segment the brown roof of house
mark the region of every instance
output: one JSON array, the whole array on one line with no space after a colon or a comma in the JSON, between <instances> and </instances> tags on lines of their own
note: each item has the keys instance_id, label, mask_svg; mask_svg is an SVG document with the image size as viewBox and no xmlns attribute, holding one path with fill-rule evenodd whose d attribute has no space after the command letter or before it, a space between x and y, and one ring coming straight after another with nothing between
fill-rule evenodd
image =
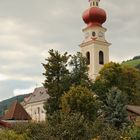
<instances>
[{"instance_id":1,"label":"brown roof of house","mask_svg":"<svg viewBox=\"0 0 140 140\"><path fill-rule=\"evenodd\" d=\"M11 124L0 120L0 127L10 128L11 126Z\"/></svg>"},{"instance_id":2,"label":"brown roof of house","mask_svg":"<svg viewBox=\"0 0 140 140\"><path fill-rule=\"evenodd\" d=\"M25 110L20 103L17 102L19 101L15 101L10 107L7 112L3 117L2 120L31 120L31 118L27 112Z\"/></svg>"},{"instance_id":3,"label":"brown roof of house","mask_svg":"<svg viewBox=\"0 0 140 140\"><path fill-rule=\"evenodd\" d=\"M128 105L127 106L127 110L138 115L140 115L140 106Z\"/></svg>"}]
</instances>

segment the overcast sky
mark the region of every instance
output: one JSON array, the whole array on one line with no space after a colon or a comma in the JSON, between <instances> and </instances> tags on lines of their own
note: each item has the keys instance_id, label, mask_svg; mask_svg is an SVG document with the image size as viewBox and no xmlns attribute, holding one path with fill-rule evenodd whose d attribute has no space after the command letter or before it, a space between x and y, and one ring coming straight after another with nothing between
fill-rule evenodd
<instances>
[{"instance_id":1,"label":"overcast sky","mask_svg":"<svg viewBox=\"0 0 140 140\"><path fill-rule=\"evenodd\" d=\"M89 5L88 0L0 0L0 100L6 99L15 95L31 92L36 86L40 86L44 79L42 75L44 70L41 64L48 55L48 49L55 49L61 52L69 51L67 52L71 53L75 53L80 50L79 45L83 40L83 36L82 29L86 26L82 20L81 16L83 12ZM110 48L110 60L118 62L128 59L140 54L140 0L101 0L100 7L106 10L108 19L104 25L108 30L106 34L106 38L108 42L112 43L112 46Z\"/></svg>"}]
</instances>

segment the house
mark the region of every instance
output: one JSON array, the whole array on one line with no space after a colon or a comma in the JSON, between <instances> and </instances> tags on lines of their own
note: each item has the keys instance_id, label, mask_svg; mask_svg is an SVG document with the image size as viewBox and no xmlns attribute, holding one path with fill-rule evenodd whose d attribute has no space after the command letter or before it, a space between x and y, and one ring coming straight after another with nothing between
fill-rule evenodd
<instances>
[{"instance_id":1,"label":"house","mask_svg":"<svg viewBox=\"0 0 140 140\"><path fill-rule=\"evenodd\" d=\"M134 122L135 122L136 125L140 126L140 106L131 105L127 105L127 108L129 119L130 120Z\"/></svg>"},{"instance_id":2,"label":"house","mask_svg":"<svg viewBox=\"0 0 140 140\"><path fill-rule=\"evenodd\" d=\"M11 124L0 120L0 128L10 128L11 126Z\"/></svg>"},{"instance_id":3,"label":"house","mask_svg":"<svg viewBox=\"0 0 140 140\"><path fill-rule=\"evenodd\" d=\"M31 117L29 115L20 103L17 102L19 101L15 101L9 108L5 115L1 118L2 121L11 123L20 122L27 122L31 120Z\"/></svg>"},{"instance_id":4,"label":"house","mask_svg":"<svg viewBox=\"0 0 140 140\"><path fill-rule=\"evenodd\" d=\"M29 95L29 96L24 99L24 101L23 105L25 109L31 117L33 121L38 121L36 122L45 121L46 117L46 113L44 109L44 102L49 98L49 94L48 96L46 89L43 87L37 87L39 88L35 88L34 92Z\"/></svg>"}]
</instances>

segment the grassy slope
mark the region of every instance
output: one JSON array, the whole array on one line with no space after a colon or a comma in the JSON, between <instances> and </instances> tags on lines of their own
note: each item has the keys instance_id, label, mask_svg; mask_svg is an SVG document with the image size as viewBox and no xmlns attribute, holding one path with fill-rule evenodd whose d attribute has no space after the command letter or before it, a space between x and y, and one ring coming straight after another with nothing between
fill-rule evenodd
<instances>
[{"instance_id":1,"label":"grassy slope","mask_svg":"<svg viewBox=\"0 0 140 140\"><path fill-rule=\"evenodd\" d=\"M124 65L126 65L130 66L135 67L140 64L140 59L135 59L137 60L132 60L121 63Z\"/></svg>"}]
</instances>

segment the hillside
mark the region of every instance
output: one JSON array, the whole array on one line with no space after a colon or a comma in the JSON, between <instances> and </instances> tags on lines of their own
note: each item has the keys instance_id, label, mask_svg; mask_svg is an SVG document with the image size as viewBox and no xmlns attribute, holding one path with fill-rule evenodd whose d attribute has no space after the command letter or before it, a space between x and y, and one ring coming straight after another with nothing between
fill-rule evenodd
<instances>
[{"instance_id":1,"label":"hillside","mask_svg":"<svg viewBox=\"0 0 140 140\"><path fill-rule=\"evenodd\" d=\"M16 100L19 100L17 101L22 102L23 101L25 96L28 96L26 95L18 95L20 96L16 96L6 100L0 102L0 116L4 115L5 110L7 110L10 105Z\"/></svg>"},{"instance_id":2,"label":"hillside","mask_svg":"<svg viewBox=\"0 0 140 140\"><path fill-rule=\"evenodd\" d=\"M134 67L139 69L140 71L140 56L137 56L133 58L133 59L125 61L123 61L122 65L126 65Z\"/></svg>"}]
</instances>

